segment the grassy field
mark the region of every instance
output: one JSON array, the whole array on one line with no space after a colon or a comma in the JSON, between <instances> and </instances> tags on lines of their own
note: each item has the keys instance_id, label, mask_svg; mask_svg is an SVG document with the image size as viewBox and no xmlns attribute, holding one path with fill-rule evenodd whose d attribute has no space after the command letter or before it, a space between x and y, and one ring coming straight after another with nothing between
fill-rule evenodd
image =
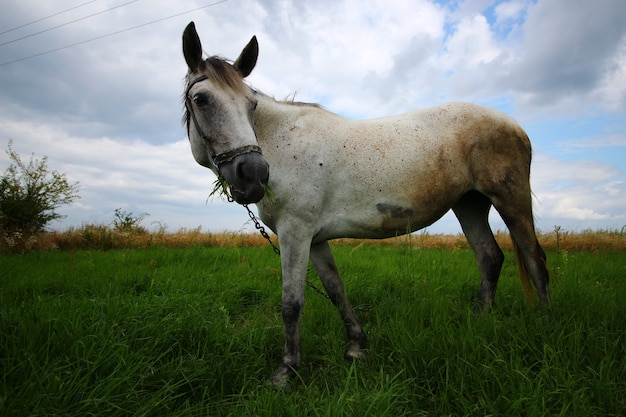
<instances>
[{"instance_id":1,"label":"grassy field","mask_svg":"<svg viewBox=\"0 0 626 417\"><path fill-rule=\"evenodd\" d=\"M349 295L368 334L368 360L353 364L342 361L348 343L340 320L331 303L308 288L303 319L303 366L290 391L276 391L264 385L282 357L283 330L280 312L280 260L269 247L208 247L166 248L153 246L143 249L40 251L23 254L0 254L0 415L7 416L203 416L626 416L626 255L623 251L587 253L561 250L549 253L554 314L548 315L524 299L512 254L508 253L492 314L473 314L472 306L479 281L473 254L465 249L416 249L411 245L347 244L334 249ZM311 271L310 278L316 284L320 282Z\"/></svg>"}]
</instances>

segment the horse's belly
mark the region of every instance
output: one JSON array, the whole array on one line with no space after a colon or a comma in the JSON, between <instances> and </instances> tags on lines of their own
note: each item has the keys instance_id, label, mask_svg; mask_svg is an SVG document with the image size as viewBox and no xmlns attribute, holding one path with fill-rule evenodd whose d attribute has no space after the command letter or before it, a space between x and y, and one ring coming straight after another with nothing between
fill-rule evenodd
<instances>
[{"instance_id":1,"label":"horse's belly","mask_svg":"<svg viewBox=\"0 0 626 417\"><path fill-rule=\"evenodd\" d=\"M378 226L373 229L379 231L382 237L389 237L412 232L421 229L430 225L443 216L449 209L450 205L439 206L435 207L406 208L382 203L375 205L379 215L373 223Z\"/></svg>"},{"instance_id":2,"label":"horse's belly","mask_svg":"<svg viewBox=\"0 0 626 417\"><path fill-rule=\"evenodd\" d=\"M417 207L409 205L395 204L381 202L358 209L354 205L351 209L328 211L335 214L329 216L314 240L320 241L338 238L387 238L407 234L431 225L443 216L459 198L451 198L444 203L441 199L432 205L427 201Z\"/></svg>"}]
</instances>

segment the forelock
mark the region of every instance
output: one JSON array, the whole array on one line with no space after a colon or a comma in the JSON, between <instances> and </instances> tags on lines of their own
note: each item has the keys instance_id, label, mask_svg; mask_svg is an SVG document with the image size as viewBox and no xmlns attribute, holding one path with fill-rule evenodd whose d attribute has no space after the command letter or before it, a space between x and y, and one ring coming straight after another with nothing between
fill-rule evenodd
<instances>
[{"instance_id":1,"label":"forelock","mask_svg":"<svg viewBox=\"0 0 626 417\"><path fill-rule=\"evenodd\" d=\"M246 86L241 75L233 66L229 61L220 57L212 56L203 61L203 68L196 72L204 75L218 86L224 88L229 88L238 92L244 93L246 89ZM191 73L187 78L187 85L189 85Z\"/></svg>"}]
</instances>

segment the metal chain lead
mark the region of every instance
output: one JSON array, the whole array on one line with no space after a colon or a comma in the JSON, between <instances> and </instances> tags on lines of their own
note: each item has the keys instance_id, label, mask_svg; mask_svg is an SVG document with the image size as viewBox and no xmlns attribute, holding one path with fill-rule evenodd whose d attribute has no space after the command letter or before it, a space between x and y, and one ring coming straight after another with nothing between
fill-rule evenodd
<instances>
[{"instance_id":1,"label":"metal chain lead","mask_svg":"<svg viewBox=\"0 0 626 417\"><path fill-rule=\"evenodd\" d=\"M245 207L250 218L254 223L255 227L260 233L269 243L273 249L274 252L278 255L280 255L280 250L272 241L269 235L266 231L263 225L261 225L259 221L255 215L251 210L247 204L243 204L243 207Z\"/></svg>"},{"instance_id":2,"label":"metal chain lead","mask_svg":"<svg viewBox=\"0 0 626 417\"><path fill-rule=\"evenodd\" d=\"M269 243L277 255L280 255L280 250L272 241L269 235L262 224L259 221L256 216L251 210L247 204L243 204L243 207L246 208L248 215L253 222L256 228L259 232ZM306 281L307 285L317 293L325 298L330 299L327 293L314 285L311 281L307 279Z\"/></svg>"}]
</instances>

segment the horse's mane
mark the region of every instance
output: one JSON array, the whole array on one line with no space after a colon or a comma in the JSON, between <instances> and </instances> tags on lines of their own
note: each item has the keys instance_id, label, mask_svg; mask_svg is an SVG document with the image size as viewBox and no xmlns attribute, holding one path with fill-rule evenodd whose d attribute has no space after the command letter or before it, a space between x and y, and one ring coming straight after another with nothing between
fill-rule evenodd
<instances>
[{"instance_id":1,"label":"horse's mane","mask_svg":"<svg viewBox=\"0 0 626 417\"><path fill-rule=\"evenodd\" d=\"M295 106L311 107L320 108L324 108L318 103L313 103L307 102L295 101L296 92L293 92L293 93L289 95L284 99L279 101L279 102Z\"/></svg>"}]
</instances>

